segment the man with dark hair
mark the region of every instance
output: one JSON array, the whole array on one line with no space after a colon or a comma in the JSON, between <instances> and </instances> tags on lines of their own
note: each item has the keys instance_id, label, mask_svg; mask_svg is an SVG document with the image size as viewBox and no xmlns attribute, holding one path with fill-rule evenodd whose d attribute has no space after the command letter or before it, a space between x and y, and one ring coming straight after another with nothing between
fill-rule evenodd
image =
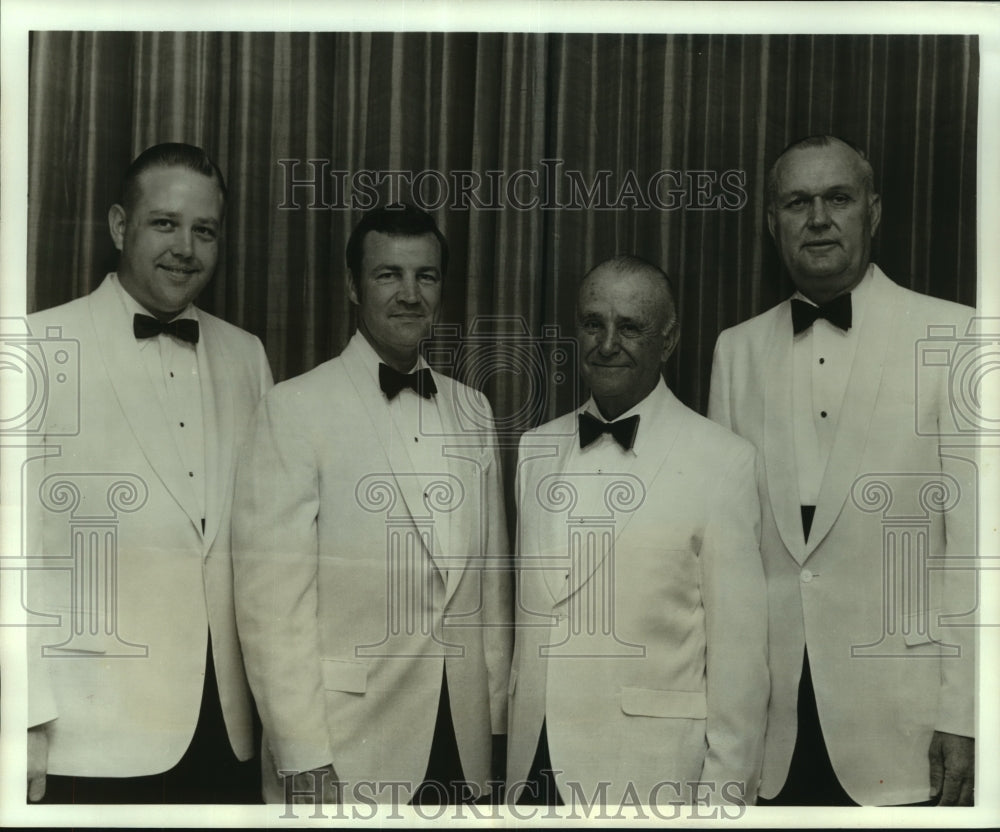
<instances>
[{"instance_id":1,"label":"man with dark hair","mask_svg":"<svg viewBox=\"0 0 1000 832\"><path fill-rule=\"evenodd\" d=\"M247 669L263 723L264 795L267 803L300 800L444 803L477 799L487 793L491 762L491 735L504 734L507 678L510 656L510 590L503 563L507 545L499 466L491 415L471 427L462 413L491 414L482 395L428 368L419 350L439 312L447 247L432 218L414 206L377 208L360 221L348 244L349 300L357 309L358 329L340 356L278 386L263 400L239 467L234 515L237 614Z\"/></svg>"},{"instance_id":2,"label":"man with dark hair","mask_svg":"<svg viewBox=\"0 0 1000 832\"><path fill-rule=\"evenodd\" d=\"M513 803L695 804L752 803L756 795L768 692L764 579L758 545L759 517L753 446L684 407L666 387L661 370L678 340L679 326L670 284L662 270L633 256L620 256L594 267L580 285L576 315L582 374L592 397L576 410L523 435L518 464L518 590L516 643L511 682L508 796Z\"/></svg>"},{"instance_id":3,"label":"man with dark hair","mask_svg":"<svg viewBox=\"0 0 1000 832\"><path fill-rule=\"evenodd\" d=\"M236 454L257 403L272 379L260 340L192 305L216 270L226 192L221 173L200 147L167 143L147 149L127 170L120 203L109 211L110 234L120 254L119 268L88 296L28 317L33 336L77 345L79 364L79 398L53 396L45 409L40 434L45 453L27 465L31 486L25 499L31 553L65 557L65 568L35 570L28 581L31 612L50 616L51 627L31 627L29 633L29 799L81 803L226 803L259 801L259 777L253 755L252 701L243 668L233 607L230 520ZM72 366L54 355L53 380Z\"/></svg>"},{"instance_id":4,"label":"man with dark hair","mask_svg":"<svg viewBox=\"0 0 1000 832\"><path fill-rule=\"evenodd\" d=\"M371 232L393 236L407 236L418 237L429 234L437 240L440 253L440 270L443 275L447 273L449 257L449 249L447 241L431 215L409 204L394 204L379 210L370 211L364 215L350 235L346 248L346 259L349 275L362 275L365 237Z\"/></svg>"},{"instance_id":5,"label":"man with dark hair","mask_svg":"<svg viewBox=\"0 0 1000 832\"><path fill-rule=\"evenodd\" d=\"M918 346L933 327L962 338L974 310L900 288L870 260L871 241L882 215L871 166L858 147L832 136L813 136L790 145L776 160L769 176L767 218L781 259L797 290L791 299L719 335L713 367L709 416L755 444L761 457L762 548L768 587L771 690L760 796L778 805L831 805L972 804L974 768L974 628L956 618L976 608L969 572L948 568L946 557L975 554L976 481L974 462L940 445L951 419L945 339L935 361L921 367Z\"/></svg>"}]
</instances>

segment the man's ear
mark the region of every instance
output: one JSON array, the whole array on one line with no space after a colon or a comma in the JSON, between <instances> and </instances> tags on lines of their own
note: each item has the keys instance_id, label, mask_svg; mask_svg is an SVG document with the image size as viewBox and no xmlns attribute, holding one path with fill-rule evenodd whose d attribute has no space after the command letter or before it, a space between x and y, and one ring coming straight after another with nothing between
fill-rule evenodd
<instances>
[{"instance_id":1,"label":"man's ear","mask_svg":"<svg viewBox=\"0 0 1000 832\"><path fill-rule=\"evenodd\" d=\"M767 212L767 221L770 234L772 238L776 241L775 232L775 217L773 208L768 207Z\"/></svg>"},{"instance_id":2,"label":"man's ear","mask_svg":"<svg viewBox=\"0 0 1000 832\"><path fill-rule=\"evenodd\" d=\"M358 285L353 272L349 270L348 275L348 283L347 285L348 297L351 303L355 305L360 305L360 294Z\"/></svg>"},{"instance_id":3,"label":"man's ear","mask_svg":"<svg viewBox=\"0 0 1000 832\"><path fill-rule=\"evenodd\" d=\"M874 236L879 226L881 217L881 202L879 194L872 194L869 198L869 210L872 238Z\"/></svg>"},{"instance_id":4,"label":"man's ear","mask_svg":"<svg viewBox=\"0 0 1000 832\"><path fill-rule=\"evenodd\" d=\"M661 364L665 364L672 354L676 347L679 341L680 331L680 321L675 321L671 329L665 333L665 339L663 351L661 355Z\"/></svg>"},{"instance_id":5,"label":"man's ear","mask_svg":"<svg viewBox=\"0 0 1000 832\"><path fill-rule=\"evenodd\" d=\"M122 251L124 241L127 219L125 210L123 206L119 204L113 204L109 210L108 219L110 233L115 246L117 250Z\"/></svg>"}]
</instances>

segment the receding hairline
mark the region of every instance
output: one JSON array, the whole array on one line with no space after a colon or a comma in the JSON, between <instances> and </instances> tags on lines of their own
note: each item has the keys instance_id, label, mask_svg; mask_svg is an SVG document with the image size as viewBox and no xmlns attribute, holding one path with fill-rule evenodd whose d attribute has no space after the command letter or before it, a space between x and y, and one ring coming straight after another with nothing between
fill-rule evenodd
<instances>
[{"instance_id":1,"label":"receding hairline","mask_svg":"<svg viewBox=\"0 0 1000 832\"><path fill-rule=\"evenodd\" d=\"M619 254L596 265L586 272L578 285L576 308L578 314L583 290L587 282L605 273L614 276L642 275L651 278L654 283L661 288L665 317L669 326L673 327L677 322L677 307L672 284L666 272L655 264L633 255Z\"/></svg>"},{"instance_id":2,"label":"receding hairline","mask_svg":"<svg viewBox=\"0 0 1000 832\"><path fill-rule=\"evenodd\" d=\"M217 217L200 217L201 220L210 220L217 225L217 231L221 232L224 226L227 208L227 194L218 177L194 168L182 163L173 163L165 162L161 164L152 164L137 172L129 178L128 183L123 189L122 200L120 204L126 218L134 218L141 198L144 194L147 200L152 200L148 184L143 181L147 174L154 174L161 171L187 171L193 174L202 176L215 186L215 191L219 199L219 211Z\"/></svg>"},{"instance_id":3,"label":"receding hairline","mask_svg":"<svg viewBox=\"0 0 1000 832\"><path fill-rule=\"evenodd\" d=\"M778 175L781 164L791 153L815 149L840 146L848 150L859 174L867 195L875 195L874 180L874 171L863 149L852 141L830 134L803 137L789 144L774 161L768 171L766 181L766 190L767 206L769 210L776 205L778 190Z\"/></svg>"},{"instance_id":4,"label":"receding hairline","mask_svg":"<svg viewBox=\"0 0 1000 832\"><path fill-rule=\"evenodd\" d=\"M128 212L134 207L139 178L149 170L164 169L187 169L205 176L215 183L222 197L223 214L228 202L228 193L224 177L220 168L203 148L185 143L167 142L148 147L134 159L125 172L120 189L119 202Z\"/></svg>"},{"instance_id":5,"label":"receding hairline","mask_svg":"<svg viewBox=\"0 0 1000 832\"><path fill-rule=\"evenodd\" d=\"M145 176L167 171L185 171L204 178L214 185L224 207L226 203L226 191L222 186L219 179L215 176L193 168L181 163L173 163L165 162L161 164L153 164L136 173L129 181L129 186L122 198L124 202L132 199L143 187L142 183Z\"/></svg>"}]
</instances>

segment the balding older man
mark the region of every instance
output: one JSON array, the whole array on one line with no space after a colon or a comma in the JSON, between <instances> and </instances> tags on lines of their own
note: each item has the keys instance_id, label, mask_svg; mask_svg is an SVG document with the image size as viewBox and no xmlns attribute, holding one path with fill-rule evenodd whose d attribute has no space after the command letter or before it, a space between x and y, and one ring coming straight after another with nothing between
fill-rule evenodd
<instances>
[{"instance_id":1,"label":"balding older man","mask_svg":"<svg viewBox=\"0 0 1000 832\"><path fill-rule=\"evenodd\" d=\"M949 340L939 341L935 363L919 363L919 342L933 332L965 336L971 309L902 289L870 261L870 245L882 214L870 164L854 146L828 135L796 141L777 159L769 177L768 223L783 262L798 290L793 298L719 336L713 370L709 416L754 443L761 457L762 550L768 587L771 689L761 795L783 805L971 803L973 779L973 628L948 626L948 616L975 608L975 595L964 582L970 574L947 568L947 556L973 554L975 526L975 467L955 450L941 447L940 434L952 419L947 367Z\"/></svg>"},{"instance_id":2,"label":"balding older man","mask_svg":"<svg viewBox=\"0 0 1000 832\"><path fill-rule=\"evenodd\" d=\"M759 517L752 446L687 409L670 393L660 373L679 337L676 309L667 277L661 270L632 256L619 256L594 268L580 284L577 312L582 375L593 395L583 406L523 436L517 475L519 512L517 637L510 687L508 794L513 803L633 803L752 802L756 793L768 692L764 577L758 548Z\"/></svg>"}]
</instances>

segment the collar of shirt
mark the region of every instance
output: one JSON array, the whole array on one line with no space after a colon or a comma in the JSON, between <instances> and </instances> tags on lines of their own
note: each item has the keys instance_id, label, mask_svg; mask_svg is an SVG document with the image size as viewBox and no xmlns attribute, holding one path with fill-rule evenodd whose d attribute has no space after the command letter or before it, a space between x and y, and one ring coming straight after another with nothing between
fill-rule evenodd
<instances>
[{"instance_id":1,"label":"collar of shirt","mask_svg":"<svg viewBox=\"0 0 1000 832\"><path fill-rule=\"evenodd\" d=\"M124 325L131 329L134 314L139 314L156 317L133 297L128 292L120 283L117 273L112 273L108 276L122 302L126 320ZM187 307L170 320L188 319L198 320L196 309L190 302ZM149 338L136 339L141 351L155 339ZM196 345L188 345L193 347Z\"/></svg>"},{"instance_id":2,"label":"collar of shirt","mask_svg":"<svg viewBox=\"0 0 1000 832\"><path fill-rule=\"evenodd\" d=\"M636 415L640 416L638 430L633 448L626 452L618 446L621 451L638 457L648 445L651 429L663 399L663 394L668 391L662 374L657 384L647 396L627 411L612 420L605 419L592 396L587 400L582 410L604 422L616 422ZM617 443L612 436L604 433L591 447L597 447L607 442Z\"/></svg>"},{"instance_id":3,"label":"collar of shirt","mask_svg":"<svg viewBox=\"0 0 1000 832\"><path fill-rule=\"evenodd\" d=\"M377 387L379 384L379 364L387 362L380 358L375 350L360 330L354 334L353 338L357 343L361 353L363 363L369 372ZM417 360L414 366L410 368L407 372L412 372L429 367L422 357L419 353ZM403 393L408 392L404 389Z\"/></svg>"},{"instance_id":4,"label":"collar of shirt","mask_svg":"<svg viewBox=\"0 0 1000 832\"><path fill-rule=\"evenodd\" d=\"M874 263L869 263L865 275L851 291L851 302L852 322L851 331L857 332L861 325L864 311L874 278ZM796 289L791 298L801 300L813 306L819 306ZM821 323L835 331L849 336L850 332L845 332L834 326L827 321L821 319L815 323ZM805 335L812 331L811 327L799 336Z\"/></svg>"}]
</instances>

